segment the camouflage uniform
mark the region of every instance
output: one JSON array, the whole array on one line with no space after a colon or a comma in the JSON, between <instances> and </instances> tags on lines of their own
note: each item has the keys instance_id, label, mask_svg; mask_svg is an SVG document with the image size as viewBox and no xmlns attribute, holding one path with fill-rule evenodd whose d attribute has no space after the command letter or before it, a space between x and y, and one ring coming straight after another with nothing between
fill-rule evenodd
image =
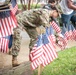
<instances>
[{"instance_id":1,"label":"camouflage uniform","mask_svg":"<svg viewBox=\"0 0 76 75\"><path fill-rule=\"evenodd\" d=\"M30 50L30 52L32 48L36 42L37 36L38 38L38 33L36 29L36 28L40 26L45 26L43 27L49 26L49 14L47 9L31 9L33 10L28 10L18 14L16 17L17 17L17 19L19 27L14 30L14 34L13 39L14 37L13 42L12 51L14 52L11 52L15 55L18 55L18 53L20 49L21 42L20 39L21 39L20 36L20 28L24 28L28 34L30 38L30 42L29 46Z\"/></svg>"}]
</instances>

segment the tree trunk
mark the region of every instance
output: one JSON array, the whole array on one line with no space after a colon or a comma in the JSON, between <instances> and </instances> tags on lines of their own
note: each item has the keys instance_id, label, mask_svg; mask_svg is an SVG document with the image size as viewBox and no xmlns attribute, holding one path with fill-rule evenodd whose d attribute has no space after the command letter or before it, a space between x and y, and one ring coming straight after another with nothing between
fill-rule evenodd
<instances>
[{"instance_id":1,"label":"tree trunk","mask_svg":"<svg viewBox=\"0 0 76 75\"><path fill-rule=\"evenodd\" d=\"M27 5L25 4L25 0L20 0L22 6L22 10L26 10L27 9Z\"/></svg>"},{"instance_id":2,"label":"tree trunk","mask_svg":"<svg viewBox=\"0 0 76 75\"><path fill-rule=\"evenodd\" d=\"M31 0L29 0L28 5L28 10L30 10Z\"/></svg>"}]
</instances>

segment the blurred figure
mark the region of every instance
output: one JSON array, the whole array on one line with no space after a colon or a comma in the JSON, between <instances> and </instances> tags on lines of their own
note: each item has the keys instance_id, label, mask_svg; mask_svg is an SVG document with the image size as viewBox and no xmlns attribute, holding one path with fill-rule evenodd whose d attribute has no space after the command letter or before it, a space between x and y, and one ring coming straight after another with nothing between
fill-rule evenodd
<instances>
[{"instance_id":1,"label":"blurred figure","mask_svg":"<svg viewBox=\"0 0 76 75\"><path fill-rule=\"evenodd\" d=\"M66 26L66 27L72 22L75 28L76 28L76 23L75 25L76 19L76 5L74 3L76 2L73 0L62 0L58 3L61 13L61 17L62 21Z\"/></svg>"}]
</instances>

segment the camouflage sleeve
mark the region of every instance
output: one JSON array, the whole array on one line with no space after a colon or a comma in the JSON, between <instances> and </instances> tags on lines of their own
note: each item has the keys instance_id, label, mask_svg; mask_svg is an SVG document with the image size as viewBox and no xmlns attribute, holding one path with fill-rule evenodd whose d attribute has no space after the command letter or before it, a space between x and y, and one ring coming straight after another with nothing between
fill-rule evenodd
<instances>
[{"instance_id":1,"label":"camouflage sleeve","mask_svg":"<svg viewBox=\"0 0 76 75\"><path fill-rule=\"evenodd\" d=\"M33 14L33 10L27 10L29 11L25 11L21 13L16 16L18 21L18 24L22 26L26 26L24 25L28 26L28 25L32 27L36 27L36 21L37 23L36 18L37 20L36 15Z\"/></svg>"},{"instance_id":2,"label":"camouflage sleeve","mask_svg":"<svg viewBox=\"0 0 76 75\"><path fill-rule=\"evenodd\" d=\"M42 13L40 16L40 25L45 26L43 27L48 27L49 25L49 15L47 10L43 10L41 11Z\"/></svg>"}]
</instances>

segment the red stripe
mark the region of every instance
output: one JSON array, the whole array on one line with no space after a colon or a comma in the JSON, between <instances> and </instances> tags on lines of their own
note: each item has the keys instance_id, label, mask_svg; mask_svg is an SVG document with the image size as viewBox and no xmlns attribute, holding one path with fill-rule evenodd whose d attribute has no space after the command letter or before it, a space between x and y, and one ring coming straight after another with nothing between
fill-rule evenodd
<instances>
[{"instance_id":1,"label":"red stripe","mask_svg":"<svg viewBox=\"0 0 76 75\"><path fill-rule=\"evenodd\" d=\"M0 38L0 51L4 53L7 53L8 51L8 39L2 38Z\"/></svg>"},{"instance_id":2,"label":"red stripe","mask_svg":"<svg viewBox=\"0 0 76 75\"><path fill-rule=\"evenodd\" d=\"M13 33L12 32L11 27L12 29L11 24L10 17L8 17L7 20L9 30L9 34Z\"/></svg>"},{"instance_id":3,"label":"red stripe","mask_svg":"<svg viewBox=\"0 0 76 75\"><path fill-rule=\"evenodd\" d=\"M59 27L53 20L51 24L52 26L56 31L56 32L60 33L61 31L60 27Z\"/></svg>"},{"instance_id":4,"label":"red stripe","mask_svg":"<svg viewBox=\"0 0 76 75\"><path fill-rule=\"evenodd\" d=\"M46 45L42 48L44 48L44 52L46 60L48 63L48 64L53 60L52 56L51 56L47 46Z\"/></svg>"},{"instance_id":5,"label":"red stripe","mask_svg":"<svg viewBox=\"0 0 76 75\"><path fill-rule=\"evenodd\" d=\"M12 14L15 15L18 9L18 5L16 4L14 8L11 6L10 7Z\"/></svg>"},{"instance_id":6,"label":"red stripe","mask_svg":"<svg viewBox=\"0 0 76 75\"><path fill-rule=\"evenodd\" d=\"M7 18L4 19L5 27L6 31L7 29L6 33L7 37L9 33L9 30L7 26L8 26L7 22Z\"/></svg>"},{"instance_id":7,"label":"red stripe","mask_svg":"<svg viewBox=\"0 0 76 75\"><path fill-rule=\"evenodd\" d=\"M1 25L0 30L0 35L1 33L0 37L4 37L12 34L13 30L13 28L16 28L17 26L17 21L15 17L11 15L12 16L7 18L1 19L0 20L0 27Z\"/></svg>"},{"instance_id":8,"label":"red stripe","mask_svg":"<svg viewBox=\"0 0 76 75\"><path fill-rule=\"evenodd\" d=\"M3 20L1 20L2 25L1 26L1 30L2 34L1 32L2 36L7 35L5 34L5 30L4 25L6 24L3 24Z\"/></svg>"}]
</instances>

